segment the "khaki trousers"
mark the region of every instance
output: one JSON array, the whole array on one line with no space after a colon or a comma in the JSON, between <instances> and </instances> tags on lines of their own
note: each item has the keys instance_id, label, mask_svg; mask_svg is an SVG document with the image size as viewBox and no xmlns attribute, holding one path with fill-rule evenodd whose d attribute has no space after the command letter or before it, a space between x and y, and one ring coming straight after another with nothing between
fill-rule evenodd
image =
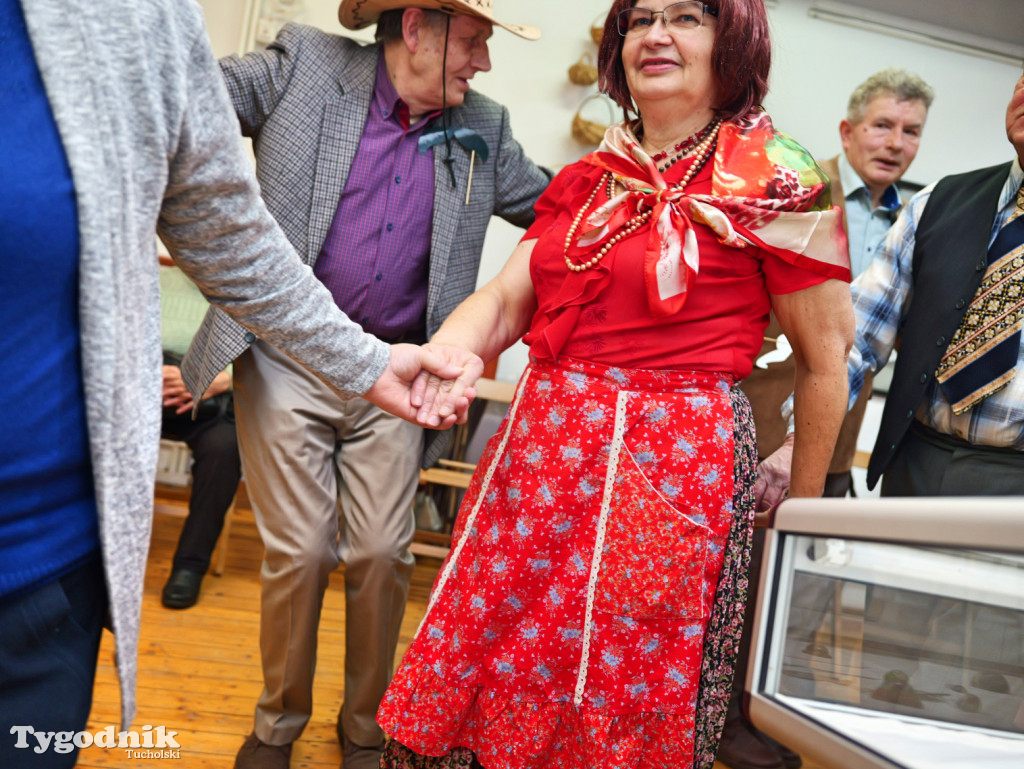
<instances>
[{"instance_id":1,"label":"khaki trousers","mask_svg":"<svg viewBox=\"0 0 1024 769\"><path fill-rule=\"evenodd\" d=\"M260 643L265 687L256 708L254 732L261 741L278 746L298 739L312 713L312 689L322 600L330 573L342 561L345 565L346 629L344 708L340 717L347 736L359 745L379 745L384 735L375 722L376 709L392 677L394 658L414 561L408 550L415 529L412 509L424 439L423 429L387 414L359 397L344 402L318 379L271 346L258 340L234 365L234 383L238 436L247 487L265 550L261 574L262 590Z\"/></svg>"}]
</instances>

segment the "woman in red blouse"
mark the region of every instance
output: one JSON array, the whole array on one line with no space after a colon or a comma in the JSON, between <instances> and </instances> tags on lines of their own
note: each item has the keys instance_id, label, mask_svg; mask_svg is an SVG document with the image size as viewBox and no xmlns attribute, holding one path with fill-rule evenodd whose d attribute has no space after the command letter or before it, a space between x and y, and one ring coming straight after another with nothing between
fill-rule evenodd
<instances>
[{"instance_id":1,"label":"woman in red blouse","mask_svg":"<svg viewBox=\"0 0 1024 769\"><path fill-rule=\"evenodd\" d=\"M790 339L798 367L792 496L819 496L846 401L845 357L852 338L848 259L837 209L830 209L828 180L801 146L776 130L758 105L765 94L770 52L763 0L617 0L607 18L600 56L603 89L636 119L609 128L600 149L562 171L536 206L537 219L499 275L459 307L432 339L489 359L523 337L532 355L506 419L484 454L453 533L453 547L434 588L428 612L382 704L377 718L390 736L384 767L481 766L491 769L712 766L728 693L745 597L756 455L750 407L735 384L749 373L772 308Z\"/></svg>"}]
</instances>

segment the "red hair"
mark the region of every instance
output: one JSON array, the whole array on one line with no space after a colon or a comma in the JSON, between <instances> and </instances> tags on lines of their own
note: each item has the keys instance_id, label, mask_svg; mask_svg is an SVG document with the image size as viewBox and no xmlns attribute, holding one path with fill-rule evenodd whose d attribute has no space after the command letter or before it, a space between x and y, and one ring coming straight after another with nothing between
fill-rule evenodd
<instances>
[{"instance_id":1,"label":"red hair","mask_svg":"<svg viewBox=\"0 0 1024 769\"><path fill-rule=\"evenodd\" d=\"M719 103L714 105L717 115L725 120L740 116L761 104L767 92L771 58L771 48L766 11L762 0L705 0L708 6L718 11L716 34L711 56L711 69ZM633 7L637 0L614 0L606 20L598 57L600 88L628 113L636 110L629 91L621 56L624 39L617 30L617 17L620 12Z\"/></svg>"}]
</instances>

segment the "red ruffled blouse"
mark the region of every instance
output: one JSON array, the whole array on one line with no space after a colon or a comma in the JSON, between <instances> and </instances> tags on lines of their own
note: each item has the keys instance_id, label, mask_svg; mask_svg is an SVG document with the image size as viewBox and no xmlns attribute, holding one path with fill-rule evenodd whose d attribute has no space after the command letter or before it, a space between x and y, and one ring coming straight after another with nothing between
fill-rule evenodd
<instances>
[{"instance_id":1,"label":"red ruffled blouse","mask_svg":"<svg viewBox=\"0 0 1024 769\"><path fill-rule=\"evenodd\" d=\"M643 256L648 233L647 225L614 246L596 266L579 273L568 270L563 255L565 237L572 222L603 175L601 169L579 161L561 170L535 205L536 219L522 240L538 239L531 258L531 275L539 306L524 340L533 357L544 360L562 356L625 368L676 369L728 373L738 380L747 377L762 343L770 312L770 294L786 294L824 282L828 277L795 266L753 245L741 250L722 245L707 226L694 222L700 253L700 272L683 308L676 314L658 318L649 312L644 285ZM711 194L712 165L710 161L685 188L693 194ZM664 176L670 185L680 180L693 160L677 162ZM569 253L575 263L586 262L593 255L574 246ZM607 201L607 189L600 190L591 205L591 211Z\"/></svg>"}]
</instances>

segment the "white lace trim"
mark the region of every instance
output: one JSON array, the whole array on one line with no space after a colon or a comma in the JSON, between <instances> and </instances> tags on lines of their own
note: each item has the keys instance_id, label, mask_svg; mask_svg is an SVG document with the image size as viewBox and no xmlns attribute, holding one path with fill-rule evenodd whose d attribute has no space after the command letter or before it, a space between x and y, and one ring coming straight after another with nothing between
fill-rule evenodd
<instances>
[{"instance_id":1,"label":"white lace trim","mask_svg":"<svg viewBox=\"0 0 1024 769\"><path fill-rule=\"evenodd\" d=\"M597 583L610 508L612 494L619 458L624 441L626 418L626 407L629 393L621 390L617 396L614 431L611 443L601 506L597 527L591 570L588 582L582 653L575 691L574 704L578 707L582 705L589 663L593 621L593 609L595 600Z\"/></svg>"},{"instance_id":2,"label":"white lace trim","mask_svg":"<svg viewBox=\"0 0 1024 769\"><path fill-rule=\"evenodd\" d=\"M492 461L487 468L474 505L464 525L463 532L444 568L436 587L430 598L427 609L416 633L418 635L431 611L442 592L454 569L459 556L473 528L480 509L485 499L497 465L503 456L512 430L514 429L516 416L523 392L532 372L532 368L528 368L521 379L514 399L511 405L504 434Z\"/></svg>"}]
</instances>

